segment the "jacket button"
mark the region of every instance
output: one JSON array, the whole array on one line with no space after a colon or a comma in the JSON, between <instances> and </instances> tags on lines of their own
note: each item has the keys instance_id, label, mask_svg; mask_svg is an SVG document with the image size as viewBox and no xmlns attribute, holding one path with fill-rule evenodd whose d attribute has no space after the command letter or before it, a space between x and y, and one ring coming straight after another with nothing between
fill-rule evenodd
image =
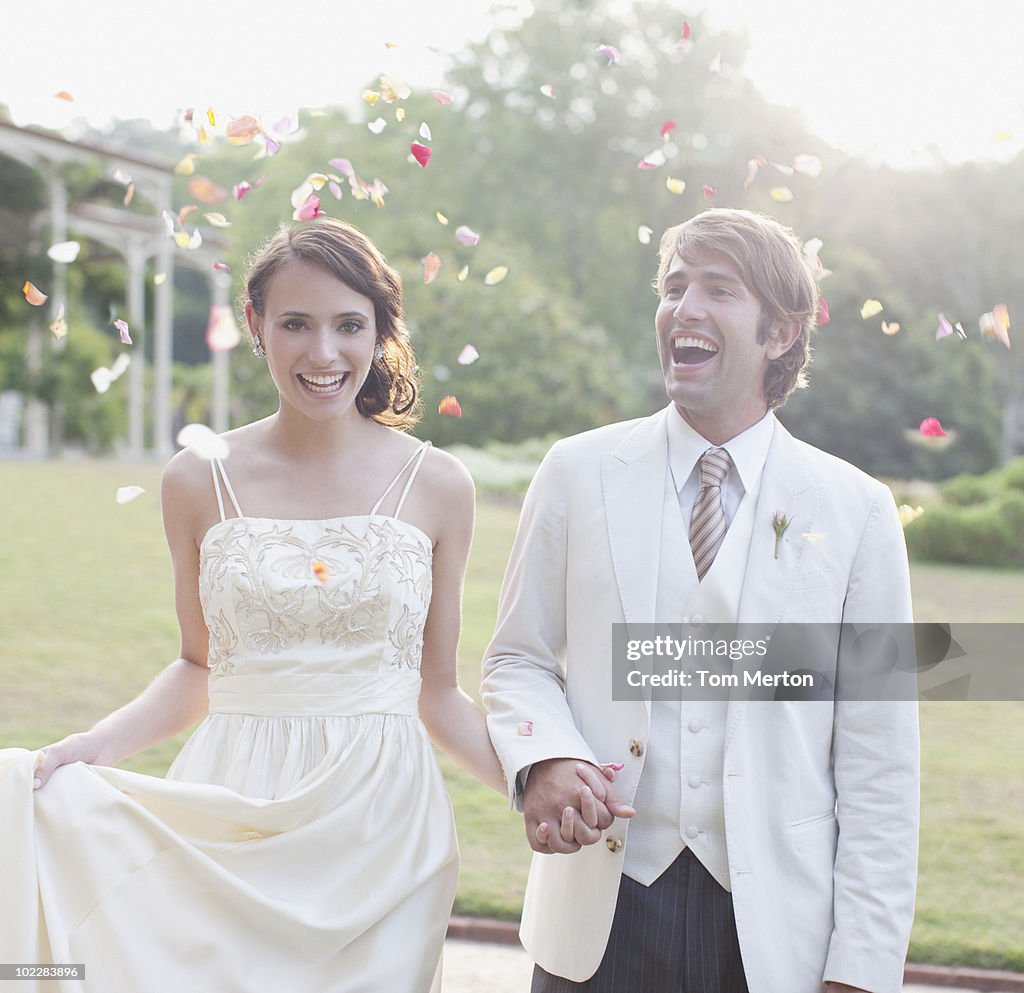
<instances>
[{"instance_id":1,"label":"jacket button","mask_svg":"<svg viewBox=\"0 0 1024 993\"><path fill-rule=\"evenodd\" d=\"M701 777L695 774L689 776L688 781L688 785L692 788L696 789L701 785L702 781Z\"/></svg>"},{"instance_id":2,"label":"jacket button","mask_svg":"<svg viewBox=\"0 0 1024 993\"><path fill-rule=\"evenodd\" d=\"M614 854L618 853L623 847L623 843L620 838L613 836L606 836L606 845L609 851Z\"/></svg>"},{"instance_id":3,"label":"jacket button","mask_svg":"<svg viewBox=\"0 0 1024 993\"><path fill-rule=\"evenodd\" d=\"M687 838L691 839L696 839L700 833L698 828L692 824L691 826L687 827L685 833Z\"/></svg>"},{"instance_id":4,"label":"jacket button","mask_svg":"<svg viewBox=\"0 0 1024 993\"><path fill-rule=\"evenodd\" d=\"M701 729L702 725L699 719L694 718L690 721L688 726L690 731L693 733L698 733Z\"/></svg>"},{"instance_id":5,"label":"jacket button","mask_svg":"<svg viewBox=\"0 0 1024 993\"><path fill-rule=\"evenodd\" d=\"M642 742L635 738L632 738L629 743L629 752L635 757L639 757L643 755L644 751L644 746Z\"/></svg>"}]
</instances>

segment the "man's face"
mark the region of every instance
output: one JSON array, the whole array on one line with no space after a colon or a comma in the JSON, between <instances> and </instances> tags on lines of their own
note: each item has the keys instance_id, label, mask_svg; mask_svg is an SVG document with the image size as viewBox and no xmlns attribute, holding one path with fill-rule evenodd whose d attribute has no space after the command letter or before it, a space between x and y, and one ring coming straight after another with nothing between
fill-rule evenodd
<instances>
[{"instance_id":1,"label":"man's face","mask_svg":"<svg viewBox=\"0 0 1024 993\"><path fill-rule=\"evenodd\" d=\"M743 282L737 268L724 256L711 255L697 264L687 264L676 254L666 274L655 319L657 343L668 396L688 423L710 442L721 445L758 421L767 410L763 387L765 371L772 360L782 354L793 340L784 334L778 338L779 324L771 325L766 342L756 342L762 303Z\"/></svg>"}]
</instances>

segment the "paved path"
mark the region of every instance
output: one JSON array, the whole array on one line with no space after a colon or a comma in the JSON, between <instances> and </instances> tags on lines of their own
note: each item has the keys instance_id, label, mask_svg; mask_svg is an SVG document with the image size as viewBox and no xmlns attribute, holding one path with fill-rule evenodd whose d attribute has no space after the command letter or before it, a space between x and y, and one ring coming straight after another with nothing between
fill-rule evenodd
<instances>
[{"instance_id":1,"label":"paved path","mask_svg":"<svg viewBox=\"0 0 1024 993\"><path fill-rule=\"evenodd\" d=\"M532 964L523 950L514 945L449 938L445 947L442 993L529 993ZM950 988L907 984L903 993L950 993Z\"/></svg>"}]
</instances>

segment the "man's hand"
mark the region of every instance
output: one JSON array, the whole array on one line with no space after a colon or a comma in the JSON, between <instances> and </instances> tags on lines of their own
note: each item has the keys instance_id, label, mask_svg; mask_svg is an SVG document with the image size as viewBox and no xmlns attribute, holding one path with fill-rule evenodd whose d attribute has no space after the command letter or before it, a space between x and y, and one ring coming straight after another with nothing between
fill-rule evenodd
<instances>
[{"instance_id":1,"label":"man's hand","mask_svg":"<svg viewBox=\"0 0 1024 993\"><path fill-rule=\"evenodd\" d=\"M614 771L607 767L599 768L575 758L545 760L531 767L524 794L524 819L528 841L534 850L541 853L570 853L578 851L583 845L595 843L616 817L632 817L636 811L618 798L608 781L614 778Z\"/></svg>"}]
</instances>

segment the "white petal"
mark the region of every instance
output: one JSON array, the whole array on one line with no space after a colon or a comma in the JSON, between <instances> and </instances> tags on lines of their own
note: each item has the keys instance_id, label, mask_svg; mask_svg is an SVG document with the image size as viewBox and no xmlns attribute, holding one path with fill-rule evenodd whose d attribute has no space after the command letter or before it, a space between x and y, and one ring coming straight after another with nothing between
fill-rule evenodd
<instances>
[{"instance_id":1,"label":"white petal","mask_svg":"<svg viewBox=\"0 0 1024 993\"><path fill-rule=\"evenodd\" d=\"M229 453L229 447L226 441L206 426L198 423L193 423L187 425L180 430L177 436L177 443L184 448L188 448L197 456L209 461L226 458Z\"/></svg>"},{"instance_id":2,"label":"white petal","mask_svg":"<svg viewBox=\"0 0 1024 993\"><path fill-rule=\"evenodd\" d=\"M134 500L145 492L144 488L135 485L119 487L116 493L116 502L119 504L125 504Z\"/></svg>"}]
</instances>

